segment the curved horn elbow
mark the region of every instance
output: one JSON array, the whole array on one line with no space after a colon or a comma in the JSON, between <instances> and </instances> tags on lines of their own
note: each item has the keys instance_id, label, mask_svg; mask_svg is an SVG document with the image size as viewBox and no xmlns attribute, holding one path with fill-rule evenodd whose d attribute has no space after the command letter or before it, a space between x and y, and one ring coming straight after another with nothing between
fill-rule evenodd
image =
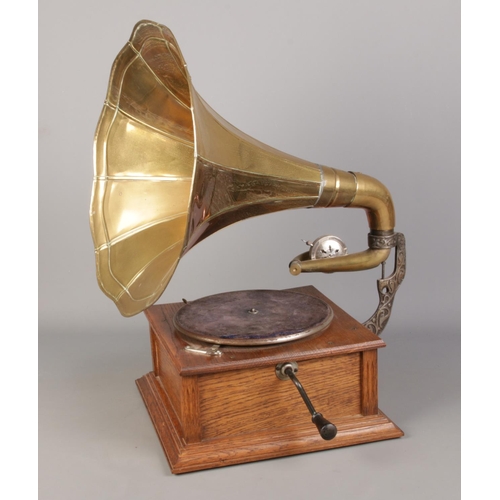
<instances>
[{"instance_id":1,"label":"curved horn elbow","mask_svg":"<svg viewBox=\"0 0 500 500\"><path fill-rule=\"evenodd\" d=\"M316 207L339 207L362 208L366 210L370 231L393 231L395 226L395 213L391 195L387 188L377 179L361 173L347 172L330 168L322 167L322 173L323 177L321 190Z\"/></svg>"},{"instance_id":2,"label":"curved horn elbow","mask_svg":"<svg viewBox=\"0 0 500 500\"><path fill-rule=\"evenodd\" d=\"M395 224L395 213L391 195L387 188L377 179L361 173L347 172L330 168L322 168L322 187L316 207L338 207L361 208L366 211L370 231L368 240L369 248L364 251L344 256L314 260L310 260L307 253L299 255L291 262L289 267L291 274L296 275L302 272L324 272L328 273L364 270L374 268L386 260L390 253Z\"/></svg>"},{"instance_id":3,"label":"curved horn elbow","mask_svg":"<svg viewBox=\"0 0 500 500\"><path fill-rule=\"evenodd\" d=\"M369 226L371 230L376 232L381 231L387 232L388 231L393 232L395 225L395 213L392 198L387 188L381 182L376 179L361 173L355 173L357 185L357 191L351 203L346 207L361 208L366 210Z\"/></svg>"}]
</instances>

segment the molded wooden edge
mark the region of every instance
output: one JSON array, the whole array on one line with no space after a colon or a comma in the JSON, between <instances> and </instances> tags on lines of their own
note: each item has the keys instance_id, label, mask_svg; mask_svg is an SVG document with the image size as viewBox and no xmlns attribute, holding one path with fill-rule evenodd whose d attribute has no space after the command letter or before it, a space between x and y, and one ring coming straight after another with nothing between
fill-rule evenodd
<instances>
[{"instance_id":1,"label":"molded wooden edge","mask_svg":"<svg viewBox=\"0 0 500 500\"><path fill-rule=\"evenodd\" d=\"M177 462L177 459L183 449L184 445L169 414L158 393L159 385L153 372L151 372L135 381L142 397L167 459L170 467L173 470Z\"/></svg>"},{"instance_id":2,"label":"molded wooden edge","mask_svg":"<svg viewBox=\"0 0 500 500\"><path fill-rule=\"evenodd\" d=\"M354 445L401 437L405 433L380 411L377 415L364 416L357 415L336 421L338 435L331 441L322 440L313 424L303 428L289 428L272 432L267 431L189 443L185 442L158 393L161 389L152 371L136 381L138 387L167 458L172 473L178 474L281 457Z\"/></svg>"}]
</instances>

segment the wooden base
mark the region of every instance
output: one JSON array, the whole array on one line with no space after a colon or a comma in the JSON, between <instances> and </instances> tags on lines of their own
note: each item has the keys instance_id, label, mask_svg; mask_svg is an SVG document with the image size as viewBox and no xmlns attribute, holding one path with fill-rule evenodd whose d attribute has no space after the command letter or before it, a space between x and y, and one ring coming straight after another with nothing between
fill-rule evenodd
<instances>
[{"instance_id":1,"label":"wooden base","mask_svg":"<svg viewBox=\"0 0 500 500\"><path fill-rule=\"evenodd\" d=\"M304 287L295 290L320 297L332 306L335 316L331 326L321 334L288 344L262 348L225 348L221 357L207 356L185 351L186 342L175 333L172 322L174 314L182 304L154 306L146 311L150 326L154 370L136 381L165 452L172 472L176 474L334 448L400 437L404 433L378 409L377 372L377 349L386 346L384 342L361 325L312 287ZM274 373L276 364L295 360L299 367L298 376L317 410L338 427L338 435L331 441L323 441L312 421L309 413L292 382L279 380Z\"/></svg>"}]
</instances>

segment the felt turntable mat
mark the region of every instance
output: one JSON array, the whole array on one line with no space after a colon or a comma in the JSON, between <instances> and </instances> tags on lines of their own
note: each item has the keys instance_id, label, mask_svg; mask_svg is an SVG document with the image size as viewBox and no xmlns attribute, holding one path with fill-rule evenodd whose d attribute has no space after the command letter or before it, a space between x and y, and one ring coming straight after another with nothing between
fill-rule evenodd
<instances>
[{"instance_id":1,"label":"felt turntable mat","mask_svg":"<svg viewBox=\"0 0 500 500\"><path fill-rule=\"evenodd\" d=\"M321 331L328 327L333 318L333 312L330 306L317 297L294 292L279 290L245 290L212 295L187 303L175 316L175 326L181 333L195 339L217 344L236 345L262 345L292 341Z\"/></svg>"}]
</instances>

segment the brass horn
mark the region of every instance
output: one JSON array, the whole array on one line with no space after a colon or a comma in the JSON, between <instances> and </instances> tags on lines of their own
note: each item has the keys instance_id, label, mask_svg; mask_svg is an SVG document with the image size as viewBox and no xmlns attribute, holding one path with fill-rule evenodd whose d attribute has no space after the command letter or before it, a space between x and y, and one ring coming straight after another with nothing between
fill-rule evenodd
<instances>
[{"instance_id":1,"label":"brass horn","mask_svg":"<svg viewBox=\"0 0 500 500\"><path fill-rule=\"evenodd\" d=\"M124 316L135 315L153 304L164 291L181 257L196 244L219 229L248 217L299 207L350 207L366 209L369 228L369 248L362 252L333 258L311 259L305 252L290 262L290 273L352 271L372 268L386 261L392 248L399 247L398 268L391 278L379 284L379 293L389 293L391 297L381 296L381 305L372 322L383 323L388 313L384 309L404 276L404 240L400 233L394 233L395 215L390 192L378 180L361 173L347 172L308 162L283 153L263 144L233 127L210 108L194 89L182 54L171 31L163 25L142 20L135 26L129 41L116 58L111 73L107 95L95 136L94 149L95 172L90 214L95 250L98 281L103 292L111 298Z\"/></svg>"}]
</instances>

